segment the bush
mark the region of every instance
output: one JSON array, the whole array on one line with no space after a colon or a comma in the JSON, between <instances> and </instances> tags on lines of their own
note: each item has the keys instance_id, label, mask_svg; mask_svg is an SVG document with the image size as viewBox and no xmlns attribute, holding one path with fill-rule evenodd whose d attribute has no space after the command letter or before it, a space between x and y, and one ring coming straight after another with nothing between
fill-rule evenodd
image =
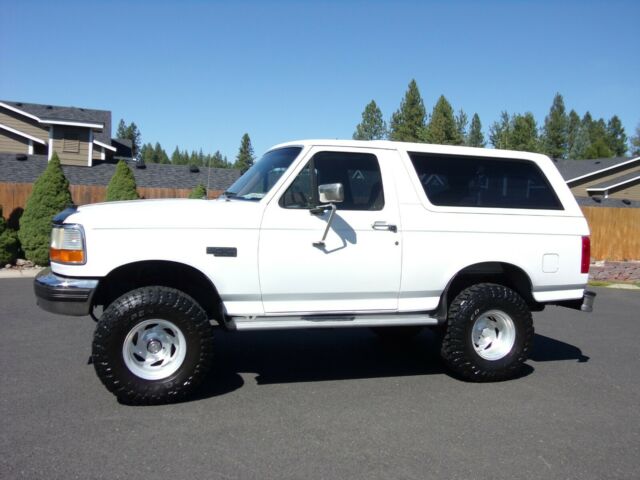
<instances>
[{"instance_id":1,"label":"bush","mask_svg":"<svg viewBox=\"0 0 640 480\"><path fill-rule=\"evenodd\" d=\"M49 265L49 255L50 239L53 217L72 203L72 199L69 189L69 183L62 170L58 156L55 151L46 169L35 182L32 193L27 201L25 209L20 221L20 229L18 235L27 259L38 265Z\"/></svg>"},{"instance_id":2,"label":"bush","mask_svg":"<svg viewBox=\"0 0 640 480\"><path fill-rule=\"evenodd\" d=\"M107 187L106 197L106 201L135 200L140 198L137 192L135 179L131 170L124 160L120 160L117 165L115 172Z\"/></svg>"},{"instance_id":3,"label":"bush","mask_svg":"<svg viewBox=\"0 0 640 480\"><path fill-rule=\"evenodd\" d=\"M201 199L206 198L207 192L205 187L201 184L199 184L191 191L188 197L188 198L193 199Z\"/></svg>"},{"instance_id":4,"label":"bush","mask_svg":"<svg viewBox=\"0 0 640 480\"><path fill-rule=\"evenodd\" d=\"M18 232L7 228L0 235L0 268L6 266L4 265L14 263L18 256L19 247Z\"/></svg>"}]
</instances>

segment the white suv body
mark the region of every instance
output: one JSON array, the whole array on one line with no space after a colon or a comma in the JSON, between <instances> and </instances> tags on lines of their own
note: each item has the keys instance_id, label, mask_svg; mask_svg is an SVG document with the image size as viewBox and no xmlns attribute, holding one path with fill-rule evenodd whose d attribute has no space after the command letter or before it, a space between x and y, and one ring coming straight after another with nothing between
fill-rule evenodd
<instances>
[{"instance_id":1,"label":"white suv body","mask_svg":"<svg viewBox=\"0 0 640 480\"><path fill-rule=\"evenodd\" d=\"M86 314L97 305L103 305L106 313L116 299L137 288L159 286L174 289L191 297L209 319L230 330L311 327L445 325L453 298L476 283L501 285L515 291L531 310L540 310L546 302L580 307L588 280L589 228L573 196L549 157L534 153L383 141L304 140L276 145L218 200L150 200L81 206L58 217L54 228L82 231L82 262L69 263L52 260L51 269L35 280L40 306L56 313ZM64 294L63 282L76 298L71 302ZM582 307L590 311L590 301Z\"/></svg>"}]
</instances>

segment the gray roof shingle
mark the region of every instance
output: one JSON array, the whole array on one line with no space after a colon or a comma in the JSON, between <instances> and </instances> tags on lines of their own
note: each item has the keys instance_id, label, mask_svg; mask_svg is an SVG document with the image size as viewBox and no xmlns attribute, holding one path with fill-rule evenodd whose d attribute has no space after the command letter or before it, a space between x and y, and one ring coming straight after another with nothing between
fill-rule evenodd
<instances>
[{"instance_id":1,"label":"gray roof shingle","mask_svg":"<svg viewBox=\"0 0 640 480\"><path fill-rule=\"evenodd\" d=\"M111 145L111 111L72 107L58 106L37 104L22 102L0 100L1 102L35 116L42 120L50 120L92 123L98 123L103 125L102 132L96 131L94 137L98 141Z\"/></svg>"},{"instance_id":2,"label":"gray roof shingle","mask_svg":"<svg viewBox=\"0 0 640 480\"><path fill-rule=\"evenodd\" d=\"M640 179L640 172L636 171L635 172L631 172L627 174L616 177L592 186L588 187L587 190L596 189L606 189L612 186L622 183L628 182L635 179Z\"/></svg>"},{"instance_id":3,"label":"gray roof shingle","mask_svg":"<svg viewBox=\"0 0 640 480\"><path fill-rule=\"evenodd\" d=\"M189 166L177 165L148 164L142 169L135 167L135 162L129 162L138 187L191 189L201 183L206 187L209 179L209 190L226 190L240 175L240 170L200 167L198 172L191 172ZM33 183L47 166L47 158L43 155L28 155L26 160L18 160L17 154L0 153L0 183ZM116 164L99 162L92 167L62 165L63 170L71 185L99 185L106 186L115 172Z\"/></svg>"},{"instance_id":4,"label":"gray roof shingle","mask_svg":"<svg viewBox=\"0 0 640 480\"><path fill-rule=\"evenodd\" d=\"M633 159L624 157L620 157L616 158L607 158L584 160L554 160L554 164L558 169L565 180L566 181L604 169L616 166ZM636 158L640 161L640 156Z\"/></svg>"}]
</instances>

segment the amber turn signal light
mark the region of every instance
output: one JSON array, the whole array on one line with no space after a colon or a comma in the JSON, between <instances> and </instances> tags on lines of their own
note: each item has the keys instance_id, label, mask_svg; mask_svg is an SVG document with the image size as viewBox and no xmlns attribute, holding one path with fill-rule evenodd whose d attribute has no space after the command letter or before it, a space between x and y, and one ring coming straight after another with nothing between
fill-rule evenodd
<instances>
[{"instance_id":1,"label":"amber turn signal light","mask_svg":"<svg viewBox=\"0 0 640 480\"><path fill-rule=\"evenodd\" d=\"M50 260L57 263L76 264L84 264L84 252L81 250L66 250L60 249L50 248Z\"/></svg>"}]
</instances>

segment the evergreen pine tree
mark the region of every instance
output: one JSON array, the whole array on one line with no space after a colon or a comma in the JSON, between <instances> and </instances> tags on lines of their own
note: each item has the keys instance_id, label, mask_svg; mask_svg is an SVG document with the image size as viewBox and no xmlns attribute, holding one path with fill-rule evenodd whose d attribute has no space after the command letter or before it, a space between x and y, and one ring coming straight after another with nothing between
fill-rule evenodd
<instances>
[{"instance_id":1,"label":"evergreen pine tree","mask_svg":"<svg viewBox=\"0 0 640 480\"><path fill-rule=\"evenodd\" d=\"M179 146L176 146L171 156L170 160L172 164L176 165L180 164L181 158L181 153L178 147Z\"/></svg>"},{"instance_id":2,"label":"evergreen pine tree","mask_svg":"<svg viewBox=\"0 0 640 480\"><path fill-rule=\"evenodd\" d=\"M217 150L212 156L211 167L218 168L229 168L225 158L224 158L219 150Z\"/></svg>"},{"instance_id":3,"label":"evergreen pine tree","mask_svg":"<svg viewBox=\"0 0 640 480\"><path fill-rule=\"evenodd\" d=\"M567 150L568 120L565 109L563 98L561 94L556 93L548 115L546 116L542 136L542 144L543 152L553 158L565 158Z\"/></svg>"},{"instance_id":4,"label":"evergreen pine tree","mask_svg":"<svg viewBox=\"0 0 640 480\"><path fill-rule=\"evenodd\" d=\"M131 170L124 160L120 160L117 165L114 174L107 187L106 196L106 201L134 200L139 198L136 188L136 184L134 176Z\"/></svg>"},{"instance_id":5,"label":"evergreen pine tree","mask_svg":"<svg viewBox=\"0 0 640 480\"><path fill-rule=\"evenodd\" d=\"M627 137L622 123L617 115L615 115L607 122L607 143L614 156L620 157L624 156L627 151Z\"/></svg>"},{"instance_id":6,"label":"evergreen pine tree","mask_svg":"<svg viewBox=\"0 0 640 480\"><path fill-rule=\"evenodd\" d=\"M240 147L237 155L235 165L234 163L234 168L239 169L243 172L247 170L253 165L254 161L254 154L249 135L245 133L242 138Z\"/></svg>"},{"instance_id":7,"label":"evergreen pine tree","mask_svg":"<svg viewBox=\"0 0 640 480\"><path fill-rule=\"evenodd\" d=\"M146 143L148 144L144 144L140 150L139 158L145 163L155 163L156 158L155 157L154 152L155 154L154 147L150 144L152 143Z\"/></svg>"},{"instance_id":8,"label":"evergreen pine tree","mask_svg":"<svg viewBox=\"0 0 640 480\"><path fill-rule=\"evenodd\" d=\"M461 145L464 145L466 143L467 133L468 118L465 112L461 108L455 118L457 128L459 137L461 140Z\"/></svg>"},{"instance_id":9,"label":"evergreen pine tree","mask_svg":"<svg viewBox=\"0 0 640 480\"><path fill-rule=\"evenodd\" d=\"M391 119L389 136L390 140L409 142L421 142L425 140L425 120L426 114L425 107L415 80L411 80L406 93L402 101L399 109L393 114Z\"/></svg>"},{"instance_id":10,"label":"evergreen pine tree","mask_svg":"<svg viewBox=\"0 0 640 480\"><path fill-rule=\"evenodd\" d=\"M165 164L169 164L170 162L169 157L161 146L159 142L156 142L155 146L153 150L153 155L154 163Z\"/></svg>"},{"instance_id":11,"label":"evergreen pine tree","mask_svg":"<svg viewBox=\"0 0 640 480\"><path fill-rule=\"evenodd\" d=\"M387 134L387 128L381 111L373 99L365 108L362 114L362 122L356 126L356 130L353 135L353 139L358 140L378 140L386 138Z\"/></svg>"},{"instance_id":12,"label":"evergreen pine tree","mask_svg":"<svg viewBox=\"0 0 640 480\"><path fill-rule=\"evenodd\" d=\"M429 143L449 145L461 145L463 140L459 133L458 125L454 116L453 108L443 95L441 95L433 109L429 122L426 128L426 138Z\"/></svg>"},{"instance_id":13,"label":"evergreen pine tree","mask_svg":"<svg viewBox=\"0 0 640 480\"><path fill-rule=\"evenodd\" d=\"M567 158L571 159L575 158L569 153L572 152L581 123L580 118L573 108L568 115L567 128Z\"/></svg>"},{"instance_id":14,"label":"evergreen pine tree","mask_svg":"<svg viewBox=\"0 0 640 480\"><path fill-rule=\"evenodd\" d=\"M116 138L126 139L131 140L132 144L132 155L135 159L140 152L141 134L135 122L132 122L127 126L124 120L125 119L121 119L118 125L116 134Z\"/></svg>"},{"instance_id":15,"label":"evergreen pine tree","mask_svg":"<svg viewBox=\"0 0 640 480\"><path fill-rule=\"evenodd\" d=\"M517 114L512 117L511 122L511 126L509 130L508 147L511 150L525 151L532 152L537 152L539 148L538 134L536 121L532 113L528 112L523 115Z\"/></svg>"},{"instance_id":16,"label":"evergreen pine tree","mask_svg":"<svg viewBox=\"0 0 640 480\"><path fill-rule=\"evenodd\" d=\"M49 265L49 252L51 233L51 223L54 216L72 203L68 182L61 167L58 156L55 151L46 168L36 181L31 194L26 204L24 212L20 220L19 238L27 259L38 265Z\"/></svg>"},{"instance_id":17,"label":"evergreen pine tree","mask_svg":"<svg viewBox=\"0 0 640 480\"><path fill-rule=\"evenodd\" d=\"M635 135L631 137L630 141L631 147L631 155L636 156L640 156L640 124L638 124L635 131Z\"/></svg>"},{"instance_id":18,"label":"evergreen pine tree","mask_svg":"<svg viewBox=\"0 0 640 480\"><path fill-rule=\"evenodd\" d=\"M201 199L206 198L207 193L206 189L203 184L198 184L190 193L188 197L188 198L193 199Z\"/></svg>"},{"instance_id":19,"label":"evergreen pine tree","mask_svg":"<svg viewBox=\"0 0 640 480\"><path fill-rule=\"evenodd\" d=\"M573 140L571 149L568 154L568 158L574 160L579 160L587 158L586 154L587 150L590 146L589 132L588 126L580 124L577 129L574 140Z\"/></svg>"},{"instance_id":20,"label":"evergreen pine tree","mask_svg":"<svg viewBox=\"0 0 640 480\"><path fill-rule=\"evenodd\" d=\"M481 122L478 114L476 112L472 118L469 133L467 138L466 145L473 147L478 147L480 148L485 147L486 143L483 135Z\"/></svg>"},{"instance_id":21,"label":"evergreen pine tree","mask_svg":"<svg viewBox=\"0 0 640 480\"><path fill-rule=\"evenodd\" d=\"M511 127L511 118L507 111L502 111L501 114L500 120L493 123L490 128L489 139L494 148L499 149L509 149L509 139Z\"/></svg>"}]
</instances>

